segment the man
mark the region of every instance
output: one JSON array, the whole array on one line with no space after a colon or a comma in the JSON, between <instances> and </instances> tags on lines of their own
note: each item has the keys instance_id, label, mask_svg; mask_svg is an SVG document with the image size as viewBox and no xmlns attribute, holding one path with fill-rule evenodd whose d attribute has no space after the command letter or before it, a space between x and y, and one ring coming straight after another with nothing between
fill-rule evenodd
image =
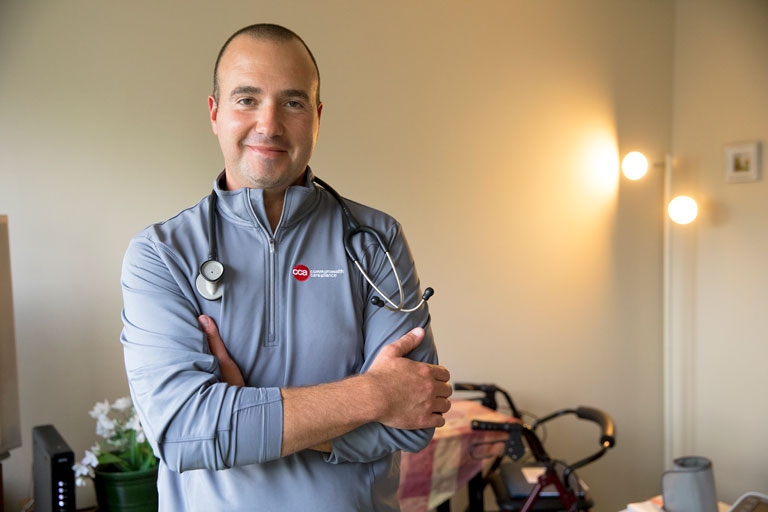
<instances>
[{"instance_id":1,"label":"man","mask_svg":"<svg viewBox=\"0 0 768 512\"><path fill-rule=\"evenodd\" d=\"M297 34L276 25L253 25L235 33L221 49L214 74L214 94L208 98L211 124L221 146L226 170L214 181L214 218L219 260L224 264L223 296L208 301L195 285L201 263L208 259L210 202L206 199L165 222L149 227L131 241L123 264L124 328L121 338L132 397L155 453L161 459L158 482L161 511L398 510L399 450L418 451L428 444L435 427L442 425L451 392L448 370L438 365L429 327L426 305L413 313L393 312L370 303L377 294L346 256L343 241L345 222L339 204L328 192L314 185L308 163L317 138L323 105L319 100L319 74L312 54ZM356 218L383 234L402 281L407 306L419 298L419 281L400 226L387 214L347 201ZM396 280L382 250L369 235L358 235L350 242L375 285L397 298Z\"/></svg>"}]
</instances>

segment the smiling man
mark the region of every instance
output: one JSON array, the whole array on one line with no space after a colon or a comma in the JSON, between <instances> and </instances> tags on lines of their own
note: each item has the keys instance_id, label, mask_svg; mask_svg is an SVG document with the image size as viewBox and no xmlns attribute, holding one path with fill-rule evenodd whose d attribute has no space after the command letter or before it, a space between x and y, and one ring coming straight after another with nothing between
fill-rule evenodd
<instances>
[{"instance_id":1,"label":"smiling man","mask_svg":"<svg viewBox=\"0 0 768 512\"><path fill-rule=\"evenodd\" d=\"M267 200L281 204L284 190L290 185L300 185L317 139L322 106L319 100L319 74L309 51L300 39L272 40L239 34L225 45L226 50L219 58L214 80L214 94L208 99L213 131L218 136L226 168L226 187L231 190L244 187L264 189Z\"/></svg>"},{"instance_id":2,"label":"smiling man","mask_svg":"<svg viewBox=\"0 0 768 512\"><path fill-rule=\"evenodd\" d=\"M398 511L399 452L425 448L450 405L449 372L438 364L431 332L426 304L407 313L377 306L378 293L349 259L343 241L349 225L340 200L316 184L308 164L318 136L322 109L319 74L313 54L296 34L278 25L263 24L246 27L230 37L219 53L214 72L214 92L208 99L211 125L221 147L225 169L215 180L212 195L167 221L150 226L132 240L123 263L124 328L121 336L131 394L156 455L160 458L158 485L161 511L249 511L304 510L327 511ZM349 245L376 286L399 301L396 273L402 278L405 305L417 304L421 294L413 260L399 224L387 214L344 200L348 213L379 233L388 246L394 267L373 237L365 234L351 238ZM202 262L218 260L225 270L213 288L198 287Z\"/></svg>"}]
</instances>

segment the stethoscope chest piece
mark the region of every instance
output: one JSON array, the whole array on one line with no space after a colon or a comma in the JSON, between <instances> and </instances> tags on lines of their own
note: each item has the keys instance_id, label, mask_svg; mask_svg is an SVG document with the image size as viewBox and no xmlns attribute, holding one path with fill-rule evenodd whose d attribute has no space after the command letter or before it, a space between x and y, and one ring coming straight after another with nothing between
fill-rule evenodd
<instances>
[{"instance_id":1,"label":"stethoscope chest piece","mask_svg":"<svg viewBox=\"0 0 768 512\"><path fill-rule=\"evenodd\" d=\"M214 259L209 259L200 266L200 272L197 277L196 282L196 287L198 291L205 299L214 300L220 299L223 293L223 288L221 280L224 272L224 267L222 263Z\"/></svg>"}]
</instances>

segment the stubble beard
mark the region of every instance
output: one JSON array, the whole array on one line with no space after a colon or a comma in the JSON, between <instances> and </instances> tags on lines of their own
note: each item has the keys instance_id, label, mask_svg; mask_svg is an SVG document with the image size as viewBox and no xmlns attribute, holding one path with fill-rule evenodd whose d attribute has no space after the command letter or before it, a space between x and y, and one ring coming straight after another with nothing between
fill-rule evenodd
<instances>
[{"instance_id":1,"label":"stubble beard","mask_svg":"<svg viewBox=\"0 0 768 512\"><path fill-rule=\"evenodd\" d=\"M281 171L279 162L263 162L257 167L250 163L246 159L242 159L239 164L239 172L249 188L267 189L286 188L295 182L304 169L295 173L290 169Z\"/></svg>"}]
</instances>

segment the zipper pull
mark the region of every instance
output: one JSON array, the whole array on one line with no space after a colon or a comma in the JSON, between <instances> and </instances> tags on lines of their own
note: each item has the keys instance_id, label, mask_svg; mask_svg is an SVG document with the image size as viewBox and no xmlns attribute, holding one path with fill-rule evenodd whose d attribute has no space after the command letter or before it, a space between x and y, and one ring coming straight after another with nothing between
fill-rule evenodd
<instances>
[{"instance_id":1,"label":"zipper pull","mask_svg":"<svg viewBox=\"0 0 768 512\"><path fill-rule=\"evenodd\" d=\"M270 253L274 253L275 251L275 240L272 238L270 238L269 241L270 249Z\"/></svg>"}]
</instances>

